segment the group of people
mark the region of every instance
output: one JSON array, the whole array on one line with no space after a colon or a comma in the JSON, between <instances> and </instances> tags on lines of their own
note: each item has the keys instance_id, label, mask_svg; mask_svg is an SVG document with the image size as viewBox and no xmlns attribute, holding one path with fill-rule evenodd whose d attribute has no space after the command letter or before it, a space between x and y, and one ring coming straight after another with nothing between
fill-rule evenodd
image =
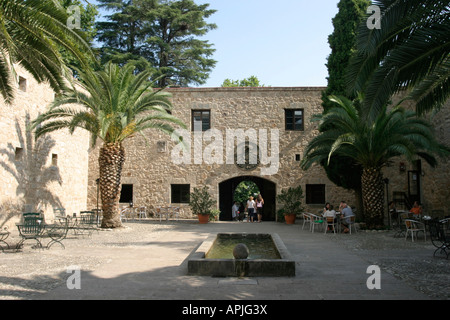
<instances>
[{"instance_id":1,"label":"group of people","mask_svg":"<svg viewBox=\"0 0 450 320\"><path fill-rule=\"evenodd\" d=\"M349 229L350 217L354 215L353 211L350 206L349 207L345 201L341 201L339 208L340 216L340 222L344 233L348 233ZM336 212L331 204L327 202L323 210L323 216L324 218L328 217L332 217L333 218L335 223L337 222Z\"/></svg>"},{"instance_id":2,"label":"group of people","mask_svg":"<svg viewBox=\"0 0 450 320\"><path fill-rule=\"evenodd\" d=\"M411 213L413 218L415 219L419 219L422 216L423 212L422 206L420 205L418 201L414 201L414 203L412 207L409 212L410 213ZM389 211L391 215L392 219L394 219L398 220L399 219L398 212L395 206L395 202L394 201L390 201L389 206Z\"/></svg>"},{"instance_id":3,"label":"group of people","mask_svg":"<svg viewBox=\"0 0 450 320\"><path fill-rule=\"evenodd\" d=\"M244 220L244 213L245 212L248 212L247 219L248 222L262 222L263 209L264 201L260 193L254 201L254 196L250 196L246 204L244 211L240 213L240 207L238 202L235 202L232 208L232 219L235 221L240 221Z\"/></svg>"},{"instance_id":4,"label":"group of people","mask_svg":"<svg viewBox=\"0 0 450 320\"><path fill-rule=\"evenodd\" d=\"M244 221L245 212L248 212L247 219L248 222L261 222L262 218L264 201L260 193L256 198L256 199L252 196L249 197L243 212L241 212L239 203L235 202L232 208L232 217L233 221ZM350 217L354 215L353 211L350 206L349 207L345 201L341 201L339 206L340 218L340 222L344 233L348 233L349 229ZM336 212L331 204L327 202L323 210L323 217L333 217L335 224L337 221ZM416 200L410 212L417 216L422 215L422 208ZM391 214L396 213L394 203L392 200L389 205Z\"/></svg>"}]
</instances>

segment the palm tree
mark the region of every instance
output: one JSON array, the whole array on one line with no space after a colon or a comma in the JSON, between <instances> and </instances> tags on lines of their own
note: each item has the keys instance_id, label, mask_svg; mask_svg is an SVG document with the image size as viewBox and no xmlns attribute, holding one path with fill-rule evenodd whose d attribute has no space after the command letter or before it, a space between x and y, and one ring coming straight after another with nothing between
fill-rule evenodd
<instances>
[{"instance_id":1,"label":"palm tree","mask_svg":"<svg viewBox=\"0 0 450 320\"><path fill-rule=\"evenodd\" d=\"M66 128L72 133L77 128L82 128L90 132L93 147L98 139L104 141L99 152L100 188L103 213L102 228L115 228L121 226L119 211L119 202L121 183L121 173L125 158L125 151L123 145L123 141L138 133L150 128L156 128L170 135L174 130L171 125L185 126L180 120L170 114L171 104L168 99L169 94L160 90L153 90L148 80L151 76L150 71L144 71L135 76L134 72L135 67L130 63L121 68L115 64L107 63L102 71L79 71L81 81L79 85L81 89L71 89L63 96L57 98L51 105L49 110L33 121L32 128L36 129L36 138L53 131Z\"/></svg>"},{"instance_id":2,"label":"palm tree","mask_svg":"<svg viewBox=\"0 0 450 320\"><path fill-rule=\"evenodd\" d=\"M358 29L357 42L357 49L350 62L347 72L347 83L352 95L359 92L364 92L365 98L363 104L364 108L370 110L369 116L373 121L395 93L406 90L411 90L407 98L416 101L416 113L421 114L434 108L439 109L450 96L450 16L448 0L378 0L371 3L381 8L381 29L369 29L365 20Z\"/></svg>"},{"instance_id":3,"label":"palm tree","mask_svg":"<svg viewBox=\"0 0 450 320\"><path fill-rule=\"evenodd\" d=\"M326 114L321 116L319 129L325 127L329 128L311 140L305 151L305 156L302 162L302 168L306 170L314 163L319 163L324 160L328 162L335 156L344 156L353 159L364 168L361 178L363 204L366 222L370 226L383 225L384 201L384 189L382 169L393 157L404 156L408 161L412 161L417 157L421 157L433 167L438 164L434 154L445 155L450 155L450 148L439 144L434 137L431 125L423 119L416 116L415 112L406 110L399 106L395 107L388 111L385 106L374 121L366 121L367 117L361 108L359 100L351 101L344 97L331 96L330 100L337 105Z\"/></svg>"},{"instance_id":4,"label":"palm tree","mask_svg":"<svg viewBox=\"0 0 450 320\"><path fill-rule=\"evenodd\" d=\"M64 48L69 52L85 67L88 55L92 56L92 52L81 31L67 28L68 14L58 2L51 0L0 0L0 91L6 103L12 103L17 82L13 64L17 63L24 67L39 83L46 81L56 93L62 92L66 85L68 71L65 66L59 48Z\"/></svg>"}]
</instances>

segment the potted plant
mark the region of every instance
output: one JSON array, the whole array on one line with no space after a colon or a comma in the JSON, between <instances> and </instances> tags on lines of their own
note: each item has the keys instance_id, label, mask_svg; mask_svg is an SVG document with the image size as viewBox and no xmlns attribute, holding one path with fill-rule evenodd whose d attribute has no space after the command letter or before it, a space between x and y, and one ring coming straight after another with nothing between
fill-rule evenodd
<instances>
[{"instance_id":1,"label":"potted plant","mask_svg":"<svg viewBox=\"0 0 450 320\"><path fill-rule=\"evenodd\" d=\"M215 214L212 209L213 204L214 206L214 201L208 191L208 187L204 186L203 188L194 188L194 191L190 195L190 200L189 205L192 211L192 213L197 215L199 220L199 224L204 224L208 223L212 214Z\"/></svg>"},{"instance_id":2,"label":"potted plant","mask_svg":"<svg viewBox=\"0 0 450 320\"><path fill-rule=\"evenodd\" d=\"M209 217L209 221L217 221L220 215L221 211L217 209L212 209L210 212Z\"/></svg>"},{"instance_id":3,"label":"potted plant","mask_svg":"<svg viewBox=\"0 0 450 320\"><path fill-rule=\"evenodd\" d=\"M302 204L303 192L301 186L294 188L290 187L290 188L286 190L282 190L281 193L277 196L277 200L281 203L282 207L282 212L284 213L284 217L287 224L294 224L295 222L296 215L301 213L303 210Z\"/></svg>"}]
</instances>

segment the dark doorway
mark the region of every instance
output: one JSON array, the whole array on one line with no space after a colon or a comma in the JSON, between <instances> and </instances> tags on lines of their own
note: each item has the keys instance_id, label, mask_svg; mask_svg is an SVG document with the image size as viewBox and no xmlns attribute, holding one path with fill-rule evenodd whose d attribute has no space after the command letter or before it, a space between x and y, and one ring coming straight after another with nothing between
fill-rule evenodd
<instances>
[{"instance_id":1,"label":"dark doorway","mask_svg":"<svg viewBox=\"0 0 450 320\"><path fill-rule=\"evenodd\" d=\"M131 184L122 184L120 198L119 202L122 203L130 203L130 205L133 201L133 185Z\"/></svg>"},{"instance_id":2,"label":"dark doorway","mask_svg":"<svg viewBox=\"0 0 450 320\"><path fill-rule=\"evenodd\" d=\"M263 216L262 221L274 221L276 217L276 184L264 178L252 176L240 176L223 181L219 185L219 208L221 212L220 217L221 221L232 221L232 210L234 194L237 186L243 181L253 181L258 187L264 200Z\"/></svg>"}]
</instances>

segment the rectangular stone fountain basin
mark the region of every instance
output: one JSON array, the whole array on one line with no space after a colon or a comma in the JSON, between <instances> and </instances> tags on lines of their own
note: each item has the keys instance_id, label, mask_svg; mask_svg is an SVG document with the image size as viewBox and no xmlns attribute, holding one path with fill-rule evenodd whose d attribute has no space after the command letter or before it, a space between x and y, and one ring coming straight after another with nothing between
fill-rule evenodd
<instances>
[{"instance_id":1,"label":"rectangular stone fountain basin","mask_svg":"<svg viewBox=\"0 0 450 320\"><path fill-rule=\"evenodd\" d=\"M295 276L295 263L287 249L278 234L218 233L208 237L192 255L188 258L188 275L195 275L225 277L284 277ZM249 248L250 253L248 259L234 259L232 253L235 243L245 243ZM259 252L258 245L254 247L251 242L262 244L263 251ZM217 248L222 243L226 243L229 249ZM223 257L217 257L218 254Z\"/></svg>"}]
</instances>

